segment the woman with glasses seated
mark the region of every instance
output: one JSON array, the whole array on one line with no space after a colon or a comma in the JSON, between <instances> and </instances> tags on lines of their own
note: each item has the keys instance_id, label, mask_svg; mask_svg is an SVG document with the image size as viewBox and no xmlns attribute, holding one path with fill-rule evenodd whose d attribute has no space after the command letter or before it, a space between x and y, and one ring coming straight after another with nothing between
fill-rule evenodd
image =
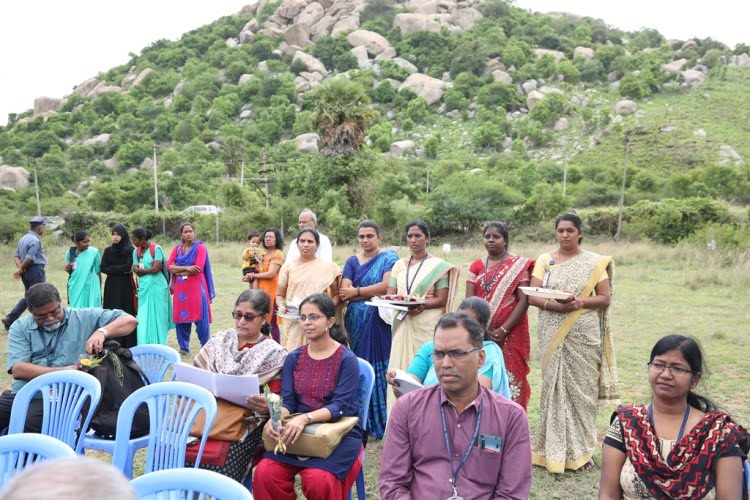
<instances>
[{"instance_id":1,"label":"woman with glasses seated","mask_svg":"<svg viewBox=\"0 0 750 500\"><path fill-rule=\"evenodd\" d=\"M270 328L266 321L270 308L270 298L263 290L247 289L239 295L232 312L235 328L217 333L204 345L192 361L196 367L216 373L231 375L258 375L261 394L266 383L272 392L280 393L281 387L281 372L287 353L279 344L269 337ZM240 482L244 479L251 460L261 442L263 425L269 416L265 398L261 396L247 398L250 414L236 417L240 422L243 418L246 426L239 440L231 442L209 438L199 467L224 474ZM216 421L222 420L222 413L229 411L226 406L232 404L221 401ZM188 463L195 459L198 445L188 449Z\"/></svg>"},{"instance_id":2,"label":"woman with glasses seated","mask_svg":"<svg viewBox=\"0 0 750 500\"><path fill-rule=\"evenodd\" d=\"M652 402L646 405L623 405L615 412L611 426L604 440L599 499L683 498L730 499L748 498L744 488L742 459L747 456L750 445L750 436L726 414L718 410L714 403L694 391L703 373L703 355L695 338L678 335L669 335L659 340L651 351L648 376L652 392Z\"/></svg>"},{"instance_id":3,"label":"woman with glasses seated","mask_svg":"<svg viewBox=\"0 0 750 500\"><path fill-rule=\"evenodd\" d=\"M299 309L299 323L307 343L289 354L285 361L282 376L282 416L295 415L280 430L281 439L288 445L294 443L308 424L334 422L345 416L359 416L359 367L357 357L346 346L346 339L335 319L335 307L333 301L325 294L315 294L303 299ZM300 457L287 453L267 452L255 470L253 482L253 495L256 500L296 500L295 477L300 474L303 495L308 499L345 500L361 467L362 429L358 423L343 438L328 458ZM269 421L263 430L275 442L279 436Z\"/></svg>"},{"instance_id":4,"label":"woman with glasses seated","mask_svg":"<svg viewBox=\"0 0 750 500\"><path fill-rule=\"evenodd\" d=\"M487 329L491 314L490 304L485 300L477 297L468 297L460 305L458 311L476 320L485 330L485 338L483 342L483 348L485 352L485 361L479 372L479 382L486 387L507 398L511 398L509 383L502 352L495 342L491 339ZM426 386L436 385L438 381L434 366L434 342L430 340L422 345L411 362L406 372L419 382ZM386 376L387 383L393 386L393 391L397 398L403 394L398 389L395 370L390 370ZM450 353L454 358L467 355L469 353Z\"/></svg>"}]
</instances>

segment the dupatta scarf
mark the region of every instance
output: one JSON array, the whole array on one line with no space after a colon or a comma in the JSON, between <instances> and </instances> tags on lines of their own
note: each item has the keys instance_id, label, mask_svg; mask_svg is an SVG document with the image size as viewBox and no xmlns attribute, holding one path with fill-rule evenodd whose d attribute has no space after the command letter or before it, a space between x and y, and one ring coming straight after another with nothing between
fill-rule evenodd
<instances>
[{"instance_id":1,"label":"dupatta scarf","mask_svg":"<svg viewBox=\"0 0 750 500\"><path fill-rule=\"evenodd\" d=\"M187 253L184 253L184 245L178 245L178 251L175 262L178 266L190 266L195 265L199 245L205 246L201 240L196 240ZM206 255L205 264L202 270L207 286L207 292L211 301L215 298L215 292L209 256L206 250Z\"/></svg>"}]
</instances>

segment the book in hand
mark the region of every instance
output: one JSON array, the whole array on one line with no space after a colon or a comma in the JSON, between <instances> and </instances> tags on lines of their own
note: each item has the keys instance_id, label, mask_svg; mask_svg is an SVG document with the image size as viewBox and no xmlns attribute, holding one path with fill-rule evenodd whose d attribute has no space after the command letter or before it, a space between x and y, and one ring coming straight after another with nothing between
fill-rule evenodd
<instances>
[{"instance_id":1,"label":"book in hand","mask_svg":"<svg viewBox=\"0 0 750 500\"><path fill-rule=\"evenodd\" d=\"M396 369L396 375L394 378L394 384L397 389L400 393L404 394L420 389L424 388L424 385L417 381L416 379L406 372L400 369Z\"/></svg>"},{"instance_id":2,"label":"book in hand","mask_svg":"<svg viewBox=\"0 0 750 500\"><path fill-rule=\"evenodd\" d=\"M176 380L201 386L209 391L215 396L242 407L249 408L246 402L247 397L260 395L259 386L259 380L257 375L229 375L211 372L198 368L186 363L179 362L174 365Z\"/></svg>"}]
</instances>

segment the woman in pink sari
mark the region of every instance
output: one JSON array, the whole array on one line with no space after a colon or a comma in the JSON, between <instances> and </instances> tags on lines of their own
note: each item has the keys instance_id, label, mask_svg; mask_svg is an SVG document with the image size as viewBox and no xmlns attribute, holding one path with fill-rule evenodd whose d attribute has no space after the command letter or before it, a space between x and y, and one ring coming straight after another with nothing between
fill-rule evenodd
<instances>
[{"instance_id":1,"label":"woman in pink sari","mask_svg":"<svg viewBox=\"0 0 750 500\"><path fill-rule=\"evenodd\" d=\"M205 245L200 240L196 240L194 227L189 223L183 223L180 228L182 242L174 248L167 262L167 268L171 275L170 285L173 290L173 319L176 326L177 338L181 354L189 354L191 324L196 322L196 330L202 347L210 338L210 324L212 320L210 304L215 295L210 263Z\"/></svg>"},{"instance_id":2,"label":"woman in pink sari","mask_svg":"<svg viewBox=\"0 0 750 500\"><path fill-rule=\"evenodd\" d=\"M509 382L512 399L526 409L530 395L530 388L527 378L529 372L530 342L527 313L528 305L528 297L519 290L517 286L528 286L534 261L509 253L508 248L508 229L504 223L495 221L487 224L483 232L484 245L487 252L485 259L479 259L470 265L466 285L466 297L477 296L489 301L492 311L492 317L488 328L491 339L495 341L502 350Z\"/></svg>"}]
</instances>

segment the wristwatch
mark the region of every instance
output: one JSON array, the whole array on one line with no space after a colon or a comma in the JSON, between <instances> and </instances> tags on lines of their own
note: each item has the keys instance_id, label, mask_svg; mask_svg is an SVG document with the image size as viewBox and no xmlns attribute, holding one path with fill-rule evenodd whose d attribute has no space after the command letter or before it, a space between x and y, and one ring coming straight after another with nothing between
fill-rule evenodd
<instances>
[{"instance_id":1,"label":"wristwatch","mask_svg":"<svg viewBox=\"0 0 750 500\"><path fill-rule=\"evenodd\" d=\"M308 423L308 424L312 424L312 420L313 420L311 413L306 413L305 416L307 417Z\"/></svg>"},{"instance_id":2,"label":"wristwatch","mask_svg":"<svg viewBox=\"0 0 750 500\"><path fill-rule=\"evenodd\" d=\"M108 332L105 328L101 327L102 328L98 328L94 331L101 332L104 334L104 338L107 339L108 337Z\"/></svg>"}]
</instances>

